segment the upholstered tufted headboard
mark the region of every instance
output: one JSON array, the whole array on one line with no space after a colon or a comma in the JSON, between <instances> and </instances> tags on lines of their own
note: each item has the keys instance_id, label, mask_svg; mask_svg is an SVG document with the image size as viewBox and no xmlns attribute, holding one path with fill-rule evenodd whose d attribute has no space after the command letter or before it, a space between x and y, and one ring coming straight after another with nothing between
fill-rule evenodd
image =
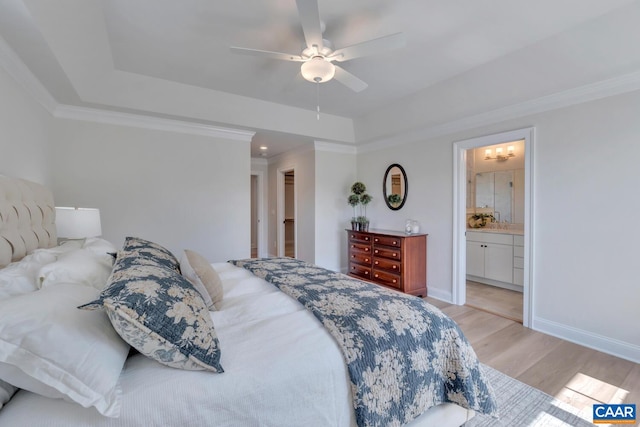
<instances>
[{"instance_id":1,"label":"upholstered tufted headboard","mask_svg":"<svg viewBox=\"0 0 640 427\"><path fill-rule=\"evenodd\" d=\"M39 184L25 180L0 175L0 268L5 266L11 262L21 259L28 253L38 248L48 248L57 245L57 240L55 222L55 207L52 193L45 187Z\"/></svg>"}]
</instances>

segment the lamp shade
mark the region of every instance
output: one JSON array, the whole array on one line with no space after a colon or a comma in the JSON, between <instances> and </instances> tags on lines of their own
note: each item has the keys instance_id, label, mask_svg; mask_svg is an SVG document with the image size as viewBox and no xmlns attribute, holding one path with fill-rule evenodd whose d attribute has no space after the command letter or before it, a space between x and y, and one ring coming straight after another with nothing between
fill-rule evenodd
<instances>
[{"instance_id":1,"label":"lamp shade","mask_svg":"<svg viewBox=\"0 0 640 427\"><path fill-rule=\"evenodd\" d=\"M70 239L79 239L89 237L96 237L102 234L101 228L100 213L99 209L91 208L56 207L56 225L58 237Z\"/></svg>"},{"instance_id":2,"label":"lamp shade","mask_svg":"<svg viewBox=\"0 0 640 427\"><path fill-rule=\"evenodd\" d=\"M331 80L335 74L335 67L332 63L327 61L322 56L316 56L303 63L301 67L301 74L307 81L320 83Z\"/></svg>"}]
</instances>

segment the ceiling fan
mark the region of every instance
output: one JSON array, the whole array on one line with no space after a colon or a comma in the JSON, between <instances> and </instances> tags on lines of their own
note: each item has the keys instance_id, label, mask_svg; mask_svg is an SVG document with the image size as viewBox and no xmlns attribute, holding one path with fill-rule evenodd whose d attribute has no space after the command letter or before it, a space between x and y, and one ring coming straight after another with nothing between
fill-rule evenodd
<instances>
[{"instance_id":1,"label":"ceiling fan","mask_svg":"<svg viewBox=\"0 0 640 427\"><path fill-rule=\"evenodd\" d=\"M302 62L301 73L306 80L316 83L326 82L334 78L341 83L357 93L365 89L369 85L333 62L347 61L356 58L379 53L404 46L406 41L403 33L396 33L335 50L330 42L323 38L324 27L319 15L318 0L296 0L297 7L307 47L299 54L292 54L238 47L231 47L231 52L287 61Z\"/></svg>"}]
</instances>

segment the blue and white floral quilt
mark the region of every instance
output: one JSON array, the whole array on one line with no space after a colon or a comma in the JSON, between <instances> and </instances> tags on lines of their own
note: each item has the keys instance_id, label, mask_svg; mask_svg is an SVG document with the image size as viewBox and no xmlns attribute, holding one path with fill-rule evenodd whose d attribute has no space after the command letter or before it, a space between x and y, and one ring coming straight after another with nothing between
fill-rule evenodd
<instances>
[{"instance_id":1,"label":"blue and white floral quilt","mask_svg":"<svg viewBox=\"0 0 640 427\"><path fill-rule=\"evenodd\" d=\"M451 402L484 414L497 415L496 402L491 388L472 348L455 322L436 308L419 298L403 294L304 262L289 258L264 258L229 261L264 279L298 301L315 315L337 342L343 353L350 377L356 419L359 426L399 426L410 422L431 407L446 402Z\"/></svg>"}]
</instances>

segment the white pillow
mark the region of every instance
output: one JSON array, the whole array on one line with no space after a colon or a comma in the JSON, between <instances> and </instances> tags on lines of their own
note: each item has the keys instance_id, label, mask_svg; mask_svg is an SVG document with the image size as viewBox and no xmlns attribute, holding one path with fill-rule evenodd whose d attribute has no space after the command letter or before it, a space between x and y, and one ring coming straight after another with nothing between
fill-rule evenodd
<instances>
[{"instance_id":1,"label":"white pillow","mask_svg":"<svg viewBox=\"0 0 640 427\"><path fill-rule=\"evenodd\" d=\"M4 404L8 402L18 389L16 387L4 381L0 380L0 409L2 408Z\"/></svg>"},{"instance_id":2,"label":"white pillow","mask_svg":"<svg viewBox=\"0 0 640 427\"><path fill-rule=\"evenodd\" d=\"M40 269L44 266L54 262L61 256L70 252L80 249L85 242L83 238L82 240L73 240L64 242L61 246L45 249L37 249L19 261L12 263L0 270L0 299L6 298L16 295L36 291L39 286L39 281L38 277Z\"/></svg>"},{"instance_id":3,"label":"white pillow","mask_svg":"<svg viewBox=\"0 0 640 427\"><path fill-rule=\"evenodd\" d=\"M0 299L4 299L16 295L31 292L37 290L36 283L36 279L38 272L43 265L30 259L25 258L21 261L12 263L0 270Z\"/></svg>"},{"instance_id":4,"label":"white pillow","mask_svg":"<svg viewBox=\"0 0 640 427\"><path fill-rule=\"evenodd\" d=\"M180 263L180 268L184 277L186 277L203 296L205 303L210 310L215 310L215 304L219 303L223 297L223 290L222 283L217 273L212 267L210 263L201 255L194 251L186 249Z\"/></svg>"},{"instance_id":5,"label":"white pillow","mask_svg":"<svg viewBox=\"0 0 640 427\"><path fill-rule=\"evenodd\" d=\"M109 254L114 254L117 252L117 248L110 242L101 238L95 237L91 238L86 238L84 245L81 247L90 251L99 257L103 257L109 260L113 264L115 257Z\"/></svg>"},{"instance_id":6,"label":"white pillow","mask_svg":"<svg viewBox=\"0 0 640 427\"><path fill-rule=\"evenodd\" d=\"M38 287L43 288L63 283L71 283L94 287L99 290L103 289L111 273L113 258L105 253L102 255L97 255L89 249L77 249L72 251L61 254L55 262L45 265L40 268L38 275Z\"/></svg>"},{"instance_id":7,"label":"white pillow","mask_svg":"<svg viewBox=\"0 0 640 427\"><path fill-rule=\"evenodd\" d=\"M104 312L79 310L77 306L95 299L99 294L97 290L86 286L70 284L59 285L0 301L0 379L13 385L47 397L60 398L77 403L84 407L95 407L101 414L111 417L120 416L120 391L118 380L130 347L116 334Z\"/></svg>"},{"instance_id":8,"label":"white pillow","mask_svg":"<svg viewBox=\"0 0 640 427\"><path fill-rule=\"evenodd\" d=\"M190 263L186 251L184 251L182 256L180 260L180 269L181 273L184 277L190 281L195 288L201 295L208 310L216 310L211 297L203 282L201 281L193 267Z\"/></svg>"}]
</instances>

